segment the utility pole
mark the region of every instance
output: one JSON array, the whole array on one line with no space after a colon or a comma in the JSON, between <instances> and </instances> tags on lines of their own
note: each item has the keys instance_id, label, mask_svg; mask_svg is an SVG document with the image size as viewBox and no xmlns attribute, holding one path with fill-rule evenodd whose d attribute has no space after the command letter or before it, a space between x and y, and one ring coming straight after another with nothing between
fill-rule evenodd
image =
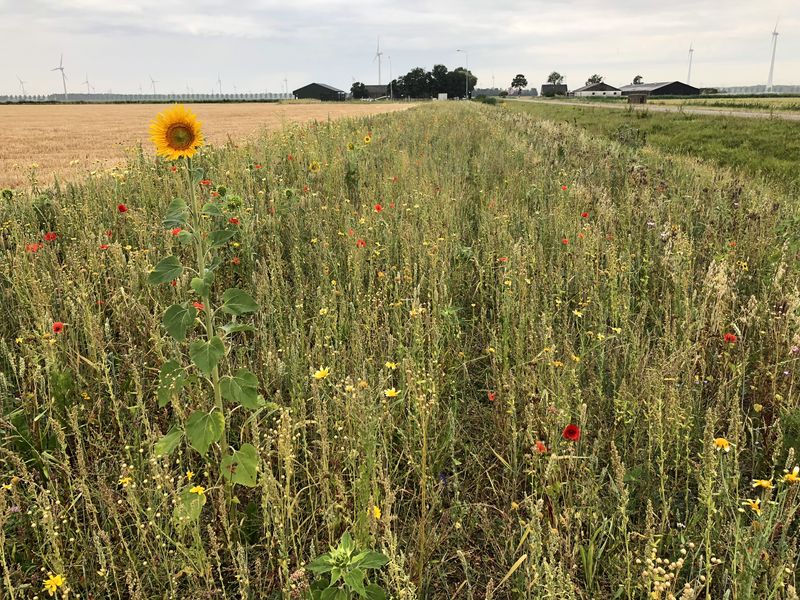
<instances>
[{"instance_id":1,"label":"utility pole","mask_svg":"<svg viewBox=\"0 0 800 600\"><path fill-rule=\"evenodd\" d=\"M465 100L469 98L469 71L468 54L467 50L457 49L456 52L462 52L465 54L466 60L465 85Z\"/></svg>"}]
</instances>

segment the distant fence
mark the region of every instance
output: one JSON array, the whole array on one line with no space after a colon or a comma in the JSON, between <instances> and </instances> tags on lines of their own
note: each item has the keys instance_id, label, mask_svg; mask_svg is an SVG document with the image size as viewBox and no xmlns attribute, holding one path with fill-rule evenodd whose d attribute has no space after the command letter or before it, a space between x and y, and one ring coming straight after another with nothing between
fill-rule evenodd
<instances>
[{"instance_id":1,"label":"distant fence","mask_svg":"<svg viewBox=\"0 0 800 600\"><path fill-rule=\"evenodd\" d=\"M95 93L91 94L69 93L66 97L62 94L38 95L0 95L0 103L143 103L194 102L241 102L276 101L294 98L291 93L266 93L201 94L190 93L178 94L123 94Z\"/></svg>"}]
</instances>

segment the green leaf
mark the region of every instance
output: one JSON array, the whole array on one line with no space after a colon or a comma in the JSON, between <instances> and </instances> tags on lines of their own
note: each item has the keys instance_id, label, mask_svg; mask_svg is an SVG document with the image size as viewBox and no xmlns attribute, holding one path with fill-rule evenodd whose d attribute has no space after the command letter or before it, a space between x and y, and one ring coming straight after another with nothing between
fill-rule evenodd
<instances>
[{"instance_id":1,"label":"green leaf","mask_svg":"<svg viewBox=\"0 0 800 600\"><path fill-rule=\"evenodd\" d=\"M321 600L336 600L339 592L339 588L331 586L325 589L320 596Z\"/></svg>"},{"instance_id":2,"label":"green leaf","mask_svg":"<svg viewBox=\"0 0 800 600\"><path fill-rule=\"evenodd\" d=\"M226 243L236 235L236 230L229 229L223 230L215 231L209 234L209 240L211 243L210 248L216 248L224 246Z\"/></svg>"},{"instance_id":3,"label":"green leaf","mask_svg":"<svg viewBox=\"0 0 800 600\"><path fill-rule=\"evenodd\" d=\"M202 278L198 277L194 277L191 281L190 285L195 292L202 297L206 297L210 294L212 285L215 277L214 273L208 270L204 273Z\"/></svg>"},{"instance_id":4,"label":"green leaf","mask_svg":"<svg viewBox=\"0 0 800 600\"><path fill-rule=\"evenodd\" d=\"M202 411L195 411L188 419L186 425L186 435L190 445L202 455L205 456L211 444L219 440L223 434L225 425L224 417L220 411L216 411L209 413Z\"/></svg>"},{"instance_id":5,"label":"green leaf","mask_svg":"<svg viewBox=\"0 0 800 600\"><path fill-rule=\"evenodd\" d=\"M172 397L180 393L185 382L186 373L182 366L175 361L171 360L164 363L160 369L159 380L157 391L158 407L162 408L168 404Z\"/></svg>"},{"instance_id":6,"label":"green leaf","mask_svg":"<svg viewBox=\"0 0 800 600\"><path fill-rule=\"evenodd\" d=\"M364 572L358 568L354 568L345 573L344 574L344 581L350 588L361 596L365 596L366 593L363 581L365 576Z\"/></svg>"},{"instance_id":7,"label":"green leaf","mask_svg":"<svg viewBox=\"0 0 800 600\"><path fill-rule=\"evenodd\" d=\"M255 375L246 369L239 369L233 377L227 376L222 378L221 383L221 389L223 397L230 401L238 403L245 407L253 410L259 408L262 403L258 394L258 389L259 382Z\"/></svg>"},{"instance_id":8,"label":"green leaf","mask_svg":"<svg viewBox=\"0 0 800 600\"><path fill-rule=\"evenodd\" d=\"M166 434L155 444L154 449L156 456L168 456L175 450L182 439L183 435L183 432L175 427L172 427L168 433Z\"/></svg>"},{"instance_id":9,"label":"green leaf","mask_svg":"<svg viewBox=\"0 0 800 600\"><path fill-rule=\"evenodd\" d=\"M176 341L181 342L185 340L187 331L193 326L197 315L197 310L192 306L177 304L170 307L165 311L162 322L166 330Z\"/></svg>"},{"instance_id":10,"label":"green leaf","mask_svg":"<svg viewBox=\"0 0 800 600\"><path fill-rule=\"evenodd\" d=\"M221 471L224 478L235 484L240 484L246 487L255 487L256 483L256 476L258 464L258 455L255 447L250 444L243 444L239 450L230 455L224 457L221 463Z\"/></svg>"},{"instance_id":11,"label":"green leaf","mask_svg":"<svg viewBox=\"0 0 800 600\"><path fill-rule=\"evenodd\" d=\"M354 544L351 536L349 531L345 531L340 541L339 546L341 549L349 553L351 553L354 549Z\"/></svg>"},{"instance_id":12,"label":"green leaf","mask_svg":"<svg viewBox=\"0 0 800 600\"><path fill-rule=\"evenodd\" d=\"M369 600L386 600L386 596L385 591L381 587L374 583L368 585L365 590L366 594L366 598Z\"/></svg>"},{"instance_id":13,"label":"green leaf","mask_svg":"<svg viewBox=\"0 0 800 600\"><path fill-rule=\"evenodd\" d=\"M364 555L357 563L360 568L365 569L374 569L381 568L389 562L389 558L379 552L367 551L358 556Z\"/></svg>"},{"instance_id":14,"label":"green leaf","mask_svg":"<svg viewBox=\"0 0 800 600\"><path fill-rule=\"evenodd\" d=\"M195 234L185 230L180 232L177 236L177 238L180 243L185 245L189 243L195 238Z\"/></svg>"},{"instance_id":15,"label":"green leaf","mask_svg":"<svg viewBox=\"0 0 800 600\"><path fill-rule=\"evenodd\" d=\"M333 569L333 564L329 553L325 553L316 558L306 565L306 569L311 571L316 574L321 574L329 572Z\"/></svg>"},{"instance_id":16,"label":"green leaf","mask_svg":"<svg viewBox=\"0 0 800 600\"><path fill-rule=\"evenodd\" d=\"M251 332L256 330L252 325L232 323L233 324L224 325L219 328L227 335L234 333L241 332Z\"/></svg>"},{"instance_id":17,"label":"green leaf","mask_svg":"<svg viewBox=\"0 0 800 600\"><path fill-rule=\"evenodd\" d=\"M196 340L191 343L189 347L190 358L200 371L207 375L211 373L224 355L224 346L221 338L214 336L210 342L203 340Z\"/></svg>"},{"instance_id":18,"label":"green leaf","mask_svg":"<svg viewBox=\"0 0 800 600\"><path fill-rule=\"evenodd\" d=\"M203 507L206 501L206 495L189 492L191 488L187 486L180 494L180 499L176 504L173 513L173 517L179 529L184 529L187 520L192 521L196 521L200 516Z\"/></svg>"},{"instance_id":19,"label":"green leaf","mask_svg":"<svg viewBox=\"0 0 800 600\"><path fill-rule=\"evenodd\" d=\"M201 210L202 214L212 217L224 217L224 214L220 208L218 204L211 202L204 204Z\"/></svg>"},{"instance_id":20,"label":"green leaf","mask_svg":"<svg viewBox=\"0 0 800 600\"><path fill-rule=\"evenodd\" d=\"M167 208L166 213L162 221L162 225L166 228L173 228L181 226L185 224L187 215L187 206L184 200L179 198L176 198L171 201Z\"/></svg>"},{"instance_id":21,"label":"green leaf","mask_svg":"<svg viewBox=\"0 0 800 600\"><path fill-rule=\"evenodd\" d=\"M204 170L200 167L193 167L190 171L190 175L192 183L196 185L204 179Z\"/></svg>"},{"instance_id":22,"label":"green leaf","mask_svg":"<svg viewBox=\"0 0 800 600\"><path fill-rule=\"evenodd\" d=\"M224 313L235 315L241 315L259 310L259 306L250 295L237 288L228 288L223 294L223 304L222 309Z\"/></svg>"},{"instance_id":23,"label":"green leaf","mask_svg":"<svg viewBox=\"0 0 800 600\"><path fill-rule=\"evenodd\" d=\"M148 283L153 285L170 282L179 278L183 272L183 268L176 256L170 256L161 260L156 266L154 270L149 273L148 279Z\"/></svg>"}]
</instances>

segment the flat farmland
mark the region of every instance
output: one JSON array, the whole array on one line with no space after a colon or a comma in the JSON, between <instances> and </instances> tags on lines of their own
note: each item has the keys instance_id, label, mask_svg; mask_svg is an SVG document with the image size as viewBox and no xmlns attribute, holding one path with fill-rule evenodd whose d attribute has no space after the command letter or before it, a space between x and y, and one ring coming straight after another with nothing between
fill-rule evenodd
<instances>
[{"instance_id":1,"label":"flat farmland","mask_svg":"<svg viewBox=\"0 0 800 600\"><path fill-rule=\"evenodd\" d=\"M150 104L117 104L113 105L0 105L0 188L26 186L35 174L40 183L50 184L55 177L68 180L89 172L108 169L118 164L140 143L149 140L148 128L150 120L165 106ZM205 104L189 105L203 123L207 142L216 145L248 138L264 129L275 130L288 123L365 116L408 109L412 103L329 104L324 103L292 104L243 103L239 104ZM152 152L149 142L145 151Z\"/></svg>"}]
</instances>

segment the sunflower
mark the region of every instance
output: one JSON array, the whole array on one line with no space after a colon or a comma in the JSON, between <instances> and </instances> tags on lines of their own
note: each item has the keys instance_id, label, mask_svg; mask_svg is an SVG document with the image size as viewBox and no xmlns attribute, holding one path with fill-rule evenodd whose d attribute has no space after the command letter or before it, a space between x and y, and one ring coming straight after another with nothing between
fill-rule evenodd
<instances>
[{"instance_id":1,"label":"sunflower","mask_svg":"<svg viewBox=\"0 0 800 600\"><path fill-rule=\"evenodd\" d=\"M371 135L367 134L369 135L364 136L363 141L365 145L367 145L371 143L372 139Z\"/></svg>"},{"instance_id":2,"label":"sunflower","mask_svg":"<svg viewBox=\"0 0 800 600\"><path fill-rule=\"evenodd\" d=\"M321 168L321 166L319 162L315 160L311 162L308 168L308 170L312 173L316 173L320 172Z\"/></svg>"},{"instance_id":3,"label":"sunflower","mask_svg":"<svg viewBox=\"0 0 800 600\"><path fill-rule=\"evenodd\" d=\"M203 145L204 141L200 123L197 119L195 114L182 105L176 105L158 114L151 123L150 128L151 139L155 145L157 154L163 156L169 160L175 160L181 157L192 157L196 152L197 148Z\"/></svg>"}]
</instances>

